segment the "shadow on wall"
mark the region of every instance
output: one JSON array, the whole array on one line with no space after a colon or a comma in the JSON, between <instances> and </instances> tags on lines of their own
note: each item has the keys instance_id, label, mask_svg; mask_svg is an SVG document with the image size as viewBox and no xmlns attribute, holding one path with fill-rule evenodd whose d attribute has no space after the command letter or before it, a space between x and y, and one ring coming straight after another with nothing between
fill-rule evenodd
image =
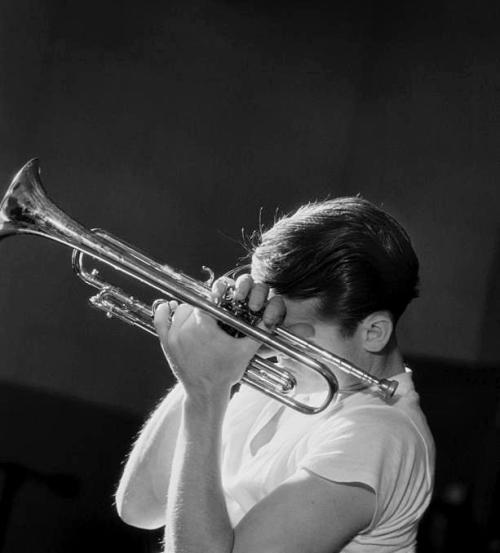
<instances>
[{"instance_id":1,"label":"shadow on wall","mask_svg":"<svg viewBox=\"0 0 500 553\"><path fill-rule=\"evenodd\" d=\"M136 553L157 551L161 534L145 532L129 527L120 521L113 506L113 493L120 474L123 460L140 425L139 421L119 411L34 390L3 384L0 388L0 433L2 444L0 455L0 553L78 553L119 551Z\"/></svg>"},{"instance_id":2,"label":"shadow on wall","mask_svg":"<svg viewBox=\"0 0 500 553\"><path fill-rule=\"evenodd\" d=\"M410 360L422 405L435 439L437 452L436 467L436 483L433 501L422 522L419 534L419 553L459 553L464 552L491 553L500 551L500 535L498 525L500 517L500 484L498 470L500 463L500 418L497 412L500 396L500 374L496 367L466 366L456 363L421 358Z\"/></svg>"}]
</instances>

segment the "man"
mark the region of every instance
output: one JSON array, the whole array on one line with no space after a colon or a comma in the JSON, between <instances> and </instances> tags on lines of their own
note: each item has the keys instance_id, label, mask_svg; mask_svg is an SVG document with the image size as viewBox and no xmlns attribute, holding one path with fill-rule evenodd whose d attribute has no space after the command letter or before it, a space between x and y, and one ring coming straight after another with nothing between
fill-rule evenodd
<instances>
[{"instance_id":1,"label":"man","mask_svg":"<svg viewBox=\"0 0 500 553\"><path fill-rule=\"evenodd\" d=\"M245 386L230 399L232 388L260 346L248 338L232 338L209 316L187 305L162 304L154 318L166 357L179 383L161 404L143 430L127 462L116 496L118 513L128 523L145 528L165 527L165 550L169 553L255 553L410 552L415 550L417 524L429 502L433 483L434 446L396 340L395 325L408 304L417 294L418 262L406 232L394 219L363 198L342 198L306 206L282 219L263 235L252 256L251 275L243 275L234 284L235 299L247 300L252 311L265 310L260 326L271 331L278 324L347 360L377 377L397 379L399 385L393 400L385 401L371 388L332 367L341 387L336 401L319 415L303 415ZM315 378L309 382L295 362L279 355L279 364L299 377L307 400L319 394ZM219 301L228 286L223 279L214 285L214 301Z\"/></svg>"}]
</instances>

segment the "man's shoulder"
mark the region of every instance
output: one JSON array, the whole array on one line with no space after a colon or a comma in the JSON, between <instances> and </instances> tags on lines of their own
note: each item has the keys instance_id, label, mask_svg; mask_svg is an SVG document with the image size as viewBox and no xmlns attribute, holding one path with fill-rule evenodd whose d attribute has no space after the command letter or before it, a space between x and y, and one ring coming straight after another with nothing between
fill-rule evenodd
<instances>
[{"instance_id":1,"label":"man's shoulder","mask_svg":"<svg viewBox=\"0 0 500 553\"><path fill-rule=\"evenodd\" d=\"M388 446L395 443L429 442L430 434L423 415L418 406L413 405L409 409L407 404L398 402L387 402L378 396L369 393L360 393L343 401L328 413L317 430L320 435L327 436L349 435L363 438L364 443L382 442Z\"/></svg>"}]
</instances>

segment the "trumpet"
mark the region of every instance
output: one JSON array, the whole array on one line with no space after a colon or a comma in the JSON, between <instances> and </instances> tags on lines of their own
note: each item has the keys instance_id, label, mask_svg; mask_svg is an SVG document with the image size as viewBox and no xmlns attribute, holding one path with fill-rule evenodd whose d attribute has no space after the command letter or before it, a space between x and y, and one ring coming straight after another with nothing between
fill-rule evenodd
<instances>
[{"instance_id":1,"label":"trumpet","mask_svg":"<svg viewBox=\"0 0 500 553\"><path fill-rule=\"evenodd\" d=\"M87 270L85 261L88 256L126 275L159 292L163 299L172 299L192 305L213 316L223 328L231 329L231 333L246 336L295 361L306 370L312 371L324 379L325 391L321 404L313 405L299 400L300 388L294 375L261 355L254 356L240 381L304 414L315 414L324 410L334 398L339 388L337 379L331 369L333 367L377 389L386 399L394 395L398 381L377 378L330 352L280 327L268 332L256 326L257 319L242 305L237 305L229 299L219 304L213 303L209 284L201 282L152 259L136 249L101 229L88 229L70 217L51 201L45 193L40 176L39 160L31 159L15 176L0 204L0 239L14 234L30 234L44 237L72 248L72 261L75 272L87 284L100 291L89 299L92 306L104 311L109 317L115 317L156 336L153 322L154 306L135 299L123 290L102 280L97 269Z\"/></svg>"}]
</instances>

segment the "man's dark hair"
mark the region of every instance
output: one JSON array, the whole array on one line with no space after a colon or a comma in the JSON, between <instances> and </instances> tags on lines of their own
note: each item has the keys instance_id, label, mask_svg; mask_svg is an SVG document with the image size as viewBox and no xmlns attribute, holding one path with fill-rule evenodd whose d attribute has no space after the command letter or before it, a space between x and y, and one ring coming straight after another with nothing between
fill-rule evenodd
<instances>
[{"instance_id":1,"label":"man's dark hair","mask_svg":"<svg viewBox=\"0 0 500 553\"><path fill-rule=\"evenodd\" d=\"M337 322L346 336L353 334L359 322L375 311L388 310L396 323L410 301L418 295L418 260L407 233L395 219L365 199L358 197L346 197L305 205L292 214L283 217L261 235L260 243L254 248L252 259L253 274L260 280L265 282L279 294L295 299L303 299L315 297L319 299L319 315L325 319L331 318Z\"/></svg>"}]
</instances>

